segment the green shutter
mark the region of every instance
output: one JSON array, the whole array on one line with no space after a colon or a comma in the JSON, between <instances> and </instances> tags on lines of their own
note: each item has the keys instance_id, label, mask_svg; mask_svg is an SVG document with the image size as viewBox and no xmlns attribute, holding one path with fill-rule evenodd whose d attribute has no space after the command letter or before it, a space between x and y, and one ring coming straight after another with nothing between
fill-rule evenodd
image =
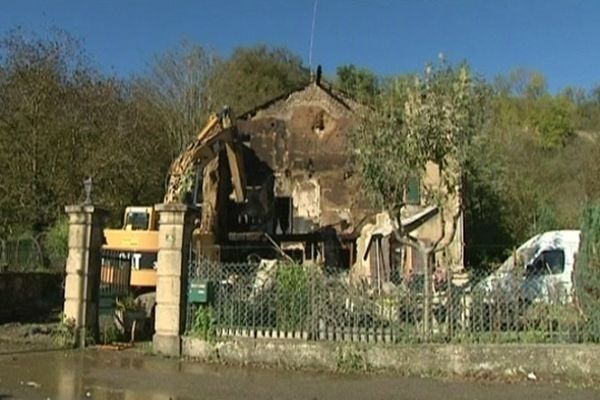
<instances>
[{"instance_id":1,"label":"green shutter","mask_svg":"<svg viewBox=\"0 0 600 400\"><path fill-rule=\"evenodd\" d=\"M421 193L420 179L417 177L410 177L407 182L406 199L407 204L416 205L420 204L421 197Z\"/></svg>"}]
</instances>

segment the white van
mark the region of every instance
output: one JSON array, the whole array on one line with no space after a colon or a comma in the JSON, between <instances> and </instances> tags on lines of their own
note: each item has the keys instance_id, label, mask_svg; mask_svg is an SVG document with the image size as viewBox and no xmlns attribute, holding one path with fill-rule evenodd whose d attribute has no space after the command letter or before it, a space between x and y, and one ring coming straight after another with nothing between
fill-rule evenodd
<instances>
[{"instance_id":1,"label":"white van","mask_svg":"<svg viewBox=\"0 0 600 400\"><path fill-rule=\"evenodd\" d=\"M496 296L506 296L513 299L517 297L530 302L567 303L572 301L574 268L580 241L580 230L557 230L539 234L531 238L523 244L503 263L499 269L476 285L475 290L491 297Z\"/></svg>"}]
</instances>

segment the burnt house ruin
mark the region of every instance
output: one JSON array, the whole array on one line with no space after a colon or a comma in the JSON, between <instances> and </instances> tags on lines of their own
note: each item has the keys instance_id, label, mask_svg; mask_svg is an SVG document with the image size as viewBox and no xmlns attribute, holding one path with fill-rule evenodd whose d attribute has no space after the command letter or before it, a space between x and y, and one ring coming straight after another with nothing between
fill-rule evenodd
<instances>
[{"instance_id":1,"label":"burnt house ruin","mask_svg":"<svg viewBox=\"0 0 600 400\"><path fill-rule=\"evenodd\" d=\"M235 124L244 144L242 148L246 180L246 202L240 205L232 200L229 166L224 152L205 168L201 188L204 205L201 227L197 230L201 251L206 256L224 261L242 261L254 254L262 258L276 258L282 252L300 262L313 261L322 264L327 269L350 269L354 266L359 279L370 279L374 274L374 268L385 268L391 272L399 262L405 270L417 268L417 257L395 244L389 229L391 225L360 191L360 177L353 173L349 164L347 136L358 113L366 108L347 95L316 79L305 86L270 101L236 118ZM407 218L414 219L415 234L419 237L435 234L435 212L419 206L418 196L409 208ZM454 239L458 248L451 250L456 257L453 264L462 265L462 232ZM388 280L395 274L386 274Z\"/></svg>"}]
</instances>

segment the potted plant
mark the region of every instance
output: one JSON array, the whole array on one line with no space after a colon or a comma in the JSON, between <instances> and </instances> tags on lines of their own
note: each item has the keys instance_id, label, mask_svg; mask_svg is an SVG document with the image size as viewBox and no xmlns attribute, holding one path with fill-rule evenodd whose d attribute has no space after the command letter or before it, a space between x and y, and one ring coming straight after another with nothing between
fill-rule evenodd
<instances>
[{"instance_id":1,"label":"potted plant","mask_svg":"<svg viewBox=\"0 0 600 400\"><path fill-rule=\"evenodd\" d=\"M134 341L135 335L140 334L143 330L147 317L146 313L142 305L133 296L129 295L122 298L117 298L116 303L115 320L115 324L118 330L125 336L130 335L132 341Z\"/></svg>"}]
</instances>

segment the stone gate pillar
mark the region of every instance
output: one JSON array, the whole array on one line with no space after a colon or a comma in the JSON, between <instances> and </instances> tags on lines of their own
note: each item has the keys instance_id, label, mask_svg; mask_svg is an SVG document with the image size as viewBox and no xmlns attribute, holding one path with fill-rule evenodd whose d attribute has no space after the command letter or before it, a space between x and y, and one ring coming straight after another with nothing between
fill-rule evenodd
<instances>
[{"instance_id":1,"label":"stone gate pillar","mask_svg":"<svg viewBox=\"0 0 600 400\"><path fill-rule=\"evenodd\" d=\"M181 335L185 328L185 316L187 296L187 271L193 223L196 211L183 204L173 203L157 204L155 208L159 216L159 237L158 242L156 304L155 315L155 333L153 337L153 352L171 356L179 356L181 352Z\"/></svg>"},{"instance_id":2,"label":"stone gate pillar","mask_svg":"<svg viewBox=\"0 0 600 400\"><path fill-rule=\"evenodd\" d=\"M76 341L78 346L85 346L86 338L91 336L94 340L98 340L98 309L101 260L101 248L104 242L103 230L108 212L93 205L72 205L65 208L69 220L68 243L68 256L66 264L66 273L64 303L64 314L66 319L74 322L76 330Z\"/></svg>"}]
</instances>

